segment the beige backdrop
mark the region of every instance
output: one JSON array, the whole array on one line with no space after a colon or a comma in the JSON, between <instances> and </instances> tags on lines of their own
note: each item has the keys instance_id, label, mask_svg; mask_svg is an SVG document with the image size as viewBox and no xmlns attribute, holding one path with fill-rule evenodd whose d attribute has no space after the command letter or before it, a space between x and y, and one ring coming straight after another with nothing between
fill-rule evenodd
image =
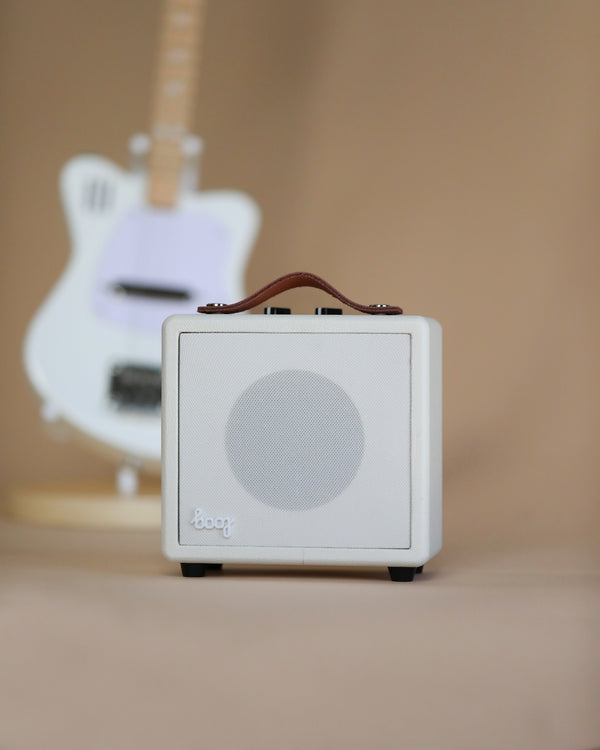
<instances>
[{"instance_id":1,"label":"beige backdrop","mask_svg":"<svg viewBox=\"0 0 600 750\"><path fill-rule=\"evenodd\" d=\"M598 288L600 265L600 2L521 2L349 0L210 0L196 123L207 144L202 183L209 188L231 187L249 191L264 210L264 224L246 275L249 291L282 273L303 269L317 272L359 301L394 301L411 313L436 317L445 329L445 547L436 565L484 568L511 554L524 563L535 552L557 573L577 570L597 584L600 464L598 460L600 383ZM28 321L64 267L70 247L56 189L59 168L70 156L90 150L125 164L127 137L147 128L158 19L157 1L5 0L0 6L1 37L0 206L2 355L0 361L2 432L0 479L3 484L26 479L109 477L113 467L76 444L51 443L41 432L37 403L22 373L21 344ZM587 706L598 686L598 613L576 631L589 665L575 697ZM289 298L296 311L308 312L321 297L313 292L293 292ZM592 745L591 729L574 744L567 731L562 747Z\"/></svg>"},{"instance_id":2,"label":"beige backdrop","mask_svg":"<svg viewBox=\"0 0 600 750\"><path fill-rule=\"evenodd\" d=\"M442 322L445 335L445 435L448 544L464 512L496 541L525 539L533 532L552 543L583 532L598 515L599 364L598 349L600 114L600 3L511 2L229 2L210 3L196 128L207 141L204 185L248 190L264 210L264 225L247 273L248 290L290 270L314 270L359 300L393 300L411 313L431 315ZM1 242L2 387L3 447L0 456L1 481L110 475L113 468L78 445L50 442L40 428L37 403L22 372L21 345L27 323L65 266L69 245L56 187L59 168L72 155L90 150L126 164L126 138L147 128L158 17L157 2L8 1L2 3ZM315 294L295 292L292 301L295 310L310 311Z\"/></svg>"}]
</instances>

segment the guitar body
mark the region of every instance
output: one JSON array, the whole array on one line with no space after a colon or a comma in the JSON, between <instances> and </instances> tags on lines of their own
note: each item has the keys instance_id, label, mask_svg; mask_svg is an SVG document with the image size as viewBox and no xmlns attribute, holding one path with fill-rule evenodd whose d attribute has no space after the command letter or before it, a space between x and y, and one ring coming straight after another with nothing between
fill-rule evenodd
<instances>
[{"instance_id":1,"label":"guitar body","mask_svg":"<svg viewBox=\"0 0 600 750\"><path fill-rule=\"evenodd\" d=\"M144 176L125 171L99 156L80 156L67 163L61 175L61 193L73 248L67 268L32 321L25 340L25 366L30 379L53 418L60 419L121 458L149 468L160 467L160 370L162 321L170 314L191 311L208 302L231 302L244 296L243 281L247 260L260 223L259 209L247 195L232 191L182 192L173 208L163 208L146 204L147 182Z\"/></svg>"}]
</instances>

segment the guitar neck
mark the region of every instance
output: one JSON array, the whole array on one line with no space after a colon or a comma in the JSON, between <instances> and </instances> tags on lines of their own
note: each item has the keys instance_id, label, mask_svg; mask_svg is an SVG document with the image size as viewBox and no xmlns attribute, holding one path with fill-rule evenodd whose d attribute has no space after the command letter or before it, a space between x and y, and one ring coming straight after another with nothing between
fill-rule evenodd
<instances>
[{"instance_id":1,"label":"guitar neck","mask_svg":"<svg viewBox=\"0 0 600 750\"><path fill-rule=\"evenodd\" d=\"M156 78L152 124L152 144L149 163L148 201L152 204L165 207L173 206L177 199L182 163L182 144L191 127L193 94L198 72L199 49L205 10L205 0L166 0L163 13L160 42L158 74Z\"/></svg>"}]
</instances>

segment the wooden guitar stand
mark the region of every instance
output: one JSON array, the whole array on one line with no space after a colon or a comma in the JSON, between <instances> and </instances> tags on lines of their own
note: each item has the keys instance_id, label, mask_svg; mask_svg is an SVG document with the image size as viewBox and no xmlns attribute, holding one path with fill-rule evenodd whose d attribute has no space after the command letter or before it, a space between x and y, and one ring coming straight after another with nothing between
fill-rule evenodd
<instances>
[{"instance_id":1,"label":"wooden guitar stand","mask_svg":"<svg viewBox=\"0 0 600 750\"><path fill-rule=\"evenodd\" d=\"M11 520L26 523L54 527L85 529L128 530L160 530L161 519L160 481L148 479L142 482L136 494L119 494L112 481L61 482L37 484L17 484L9 487L2 501L3 515Z\"/></svg>"}]
</instances>

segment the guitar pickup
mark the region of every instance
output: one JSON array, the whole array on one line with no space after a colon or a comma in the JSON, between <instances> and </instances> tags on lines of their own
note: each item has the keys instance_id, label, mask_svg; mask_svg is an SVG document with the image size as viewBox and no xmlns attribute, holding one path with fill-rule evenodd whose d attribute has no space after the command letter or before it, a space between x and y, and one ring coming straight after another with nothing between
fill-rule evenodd
<instances>
[{"instance_id":1,"label":"guitar pickup","mask_svg":"<svg viewBox=\"0 0 600 750\"><path fill-rule=\"evenodd\" d=\"M191 294L188 290L166 287L141 285L123 282L119 282L112 285L111 289L113 292L124 296L148 298L158 300L168 300L185 301L191 299Z\"/></svg>"},{"instance_id":2,"label":"guitar pickup","mask_svg":"<svg viewBox=\"0 0 600 750\"><path fill-rule=\"evenodd\" d=\"M160 407L161 397L161 367L150 367L134 365L118 365L113 368L110 379L109 392L110 399L117 408L121 409L150 411Z\"/></svg>"}]
</instances>

